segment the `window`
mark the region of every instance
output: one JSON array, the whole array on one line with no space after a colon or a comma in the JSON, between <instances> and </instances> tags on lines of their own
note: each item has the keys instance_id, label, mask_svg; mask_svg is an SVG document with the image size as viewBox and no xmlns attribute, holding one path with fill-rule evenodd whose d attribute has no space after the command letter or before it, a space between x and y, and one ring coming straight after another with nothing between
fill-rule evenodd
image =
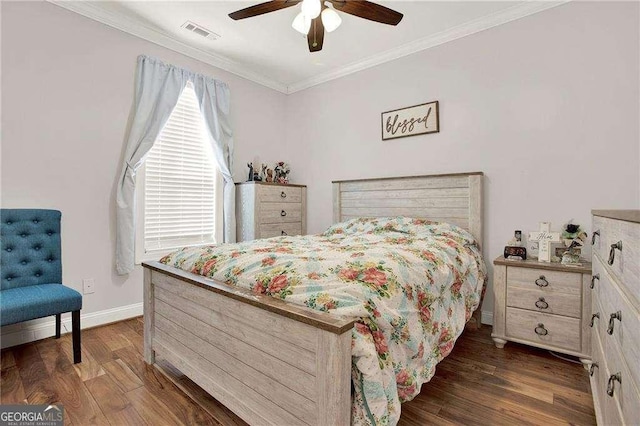
<instances>
[{"instance_id":1,"label":"window","mask_svg":"<svg viewBox=\"0 0 640 426\"><path fill-rule=\"evenodd\" d=\"M136 243L136 256L138 261L158 258L174 249L189 246L211 244L221 241L222 227L222 183L221 176L216 167L211 146L207 138L204 123L192 85L190 83L184 90L170 117L147 156L144 165L138 175L138 235Z\"/></svg>"}]
</instances>

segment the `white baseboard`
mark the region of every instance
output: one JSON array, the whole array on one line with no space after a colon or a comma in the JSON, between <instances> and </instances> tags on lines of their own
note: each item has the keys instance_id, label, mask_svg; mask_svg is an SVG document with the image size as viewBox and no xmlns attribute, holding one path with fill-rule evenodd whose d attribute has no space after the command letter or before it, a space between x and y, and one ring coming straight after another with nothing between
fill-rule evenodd
<instances>
[{"instance_id":1,"label":"white baseboard","mask_svg":"<svg viewBox=\"0 0 640 426\"><path fill-rule=\"evenodd\" d=\"M55 317L48 317L41 319L7 326L2 328L2 332L0 338L0 348L6 348L50 337L55 336ZM86 314L81 314L81 329L94 327L139 316L143 314L143 302L130 305ZM61 333L66 333L71 332L72 327L70 314L64 314L62 318L62 328Z\"/></svg>"},{"instance_id":2,"label":"white baseboard","mask_svg":"<svg viewBox=\"0 0 640 426\"><path fill-rule=\"evenodd\" d=\"M493 313L491 312L486 311L482 311L481 318L481 322L482 324L493 325Z\"/></svg>"}]
</instances>

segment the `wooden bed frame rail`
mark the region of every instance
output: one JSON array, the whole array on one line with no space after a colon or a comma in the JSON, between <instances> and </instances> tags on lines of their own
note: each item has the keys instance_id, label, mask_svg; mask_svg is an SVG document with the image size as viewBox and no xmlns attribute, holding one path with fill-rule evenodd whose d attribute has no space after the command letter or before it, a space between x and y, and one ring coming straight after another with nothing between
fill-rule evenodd
<instances>
[{"instance_id":1,"label":"wooden bed frame rail","mask_svg":"<svg viewBox=\"0 0 640 426\"><path fill-rule=\"evenodd\" d=\"M208 279L156 262L144 262L144 359L152 365L157 357L167 360L215 398L250 424L297 425L348 425L350 421L351 357L352 330L355 319L345 318L291 305L268 296L256 295L248 291L220 284Z\"/></svg>"}]
</instances>

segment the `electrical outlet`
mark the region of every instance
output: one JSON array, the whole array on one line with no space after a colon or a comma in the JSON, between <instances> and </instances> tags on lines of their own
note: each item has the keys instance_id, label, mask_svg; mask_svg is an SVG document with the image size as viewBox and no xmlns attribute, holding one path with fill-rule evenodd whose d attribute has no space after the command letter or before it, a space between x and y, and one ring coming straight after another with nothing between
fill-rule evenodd
<instances>
[{"instance_id":1,"label":"electrical outlet","mask_svg":"<svg viewBox=\"0 0 640 426\"><path fill-rule=\"evenodd\" d=\"M95 280L92 278L88 279L83 279L83 294L90 294L94 293L95 289L94 288L95 284Z\"/></svg>"}]
</instances>

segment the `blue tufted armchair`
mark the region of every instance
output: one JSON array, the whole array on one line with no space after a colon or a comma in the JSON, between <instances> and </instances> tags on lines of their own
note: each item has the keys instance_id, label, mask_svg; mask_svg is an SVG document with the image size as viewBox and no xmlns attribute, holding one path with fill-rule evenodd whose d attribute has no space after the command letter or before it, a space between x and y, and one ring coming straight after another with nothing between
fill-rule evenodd
<instances>
[{"instance_id":1,"label":"blue tufted armchair","mask_svg":"<svg viewBox=\"0 0 640 426\"><path fill-rule=\"evenodd\" d=\"M82 297L80 293L61 284L62 278L60 225L61 213L56 210L28 209L0 209L0 269L0 325L3 326L43 317L56 315L56 338L60 338L61 322L61 313L72 312L72 334L74 363L81 363L80 320L80 311L82 307Z\"/></svg>"}]
</instances>

